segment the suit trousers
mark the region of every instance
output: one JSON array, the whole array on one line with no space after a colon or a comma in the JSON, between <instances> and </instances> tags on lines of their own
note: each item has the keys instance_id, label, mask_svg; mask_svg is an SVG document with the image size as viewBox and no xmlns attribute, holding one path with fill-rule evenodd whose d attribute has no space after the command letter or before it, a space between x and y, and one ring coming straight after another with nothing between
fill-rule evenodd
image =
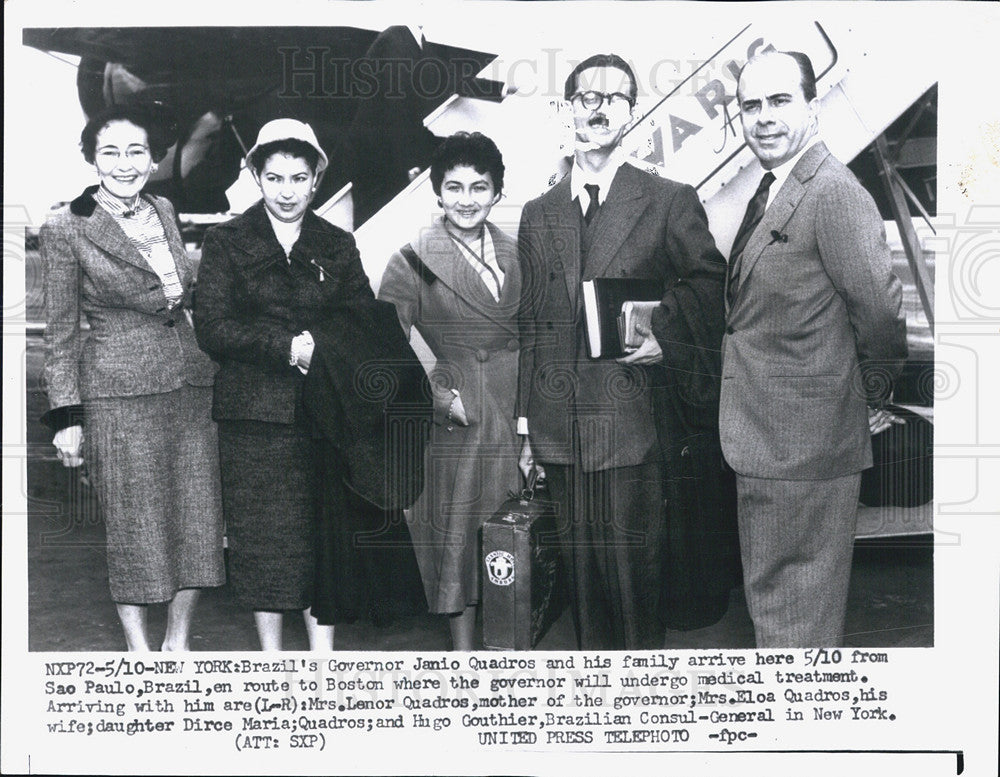
<instances>
[{"instance_id":1,"label":"suit trousers","mask_svg":"<svg viewBox=\"0 0 1000 777\"><path fill-rule=\"evenodd\" d=\"M573 611L578 644L581 649L657 649L663 647L664 631L659 604L661 587L663 518L661 477L658 462L585 473L579 463L575 466L543 463L549 485L550 496L557 505L557 530L565 583Z\"/></svg>"},{"instance_id":2,"label":"suit trousers","mask_svg":"<svg viewBox=\"0 0 1000 777\"><path fill-rule=\"evenodd\" d=\"M757 648L785 648L841 645L851 568L857 507L861 475L855 474L820 480L783 480L737 476L738 520L746 599L755 630Z\"/></svg>"}]
</instances>

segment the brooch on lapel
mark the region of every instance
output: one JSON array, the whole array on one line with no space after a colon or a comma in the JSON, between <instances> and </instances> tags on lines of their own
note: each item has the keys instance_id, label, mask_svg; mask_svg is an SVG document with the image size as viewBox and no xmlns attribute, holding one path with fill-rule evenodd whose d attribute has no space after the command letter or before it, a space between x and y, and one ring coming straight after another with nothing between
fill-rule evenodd
<instances>
[{"instance_id":1,"label":"brooch on lapel","mask_svg":"<svg viewBox=\"0 0 1000 777\"><path fill-rule=\"evenodd\" d=\"M325 281L325 273L323 269L314 259L310 259L310 264L317 268L319 276L319 280L321 283Z\"/></svg>"},{"instance_id":2,"label":"brooch on lapel","mask_svg":"<svg viewBox=\"0 0 1000 777\"><path fill-rule=\"evenodd\" d=\"M777 230L771 230L771 234L772 240L768 245L770 245L778 242L783 243L788 243L788 235Z\"/></svg>"}]
</instances>

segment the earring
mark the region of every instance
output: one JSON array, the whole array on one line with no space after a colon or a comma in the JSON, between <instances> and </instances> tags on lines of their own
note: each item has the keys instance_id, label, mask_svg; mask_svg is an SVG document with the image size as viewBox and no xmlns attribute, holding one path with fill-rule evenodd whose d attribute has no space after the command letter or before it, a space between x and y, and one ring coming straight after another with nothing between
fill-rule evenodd
<instances>
[{"instance_id":1,"label":"earring","mask_svg":"<svg viewBox=\"0 0 1000 777\"><path fill-rule=\"evenodd\" d=\"M443 202L441 198L439 196L437 199L437 206L443 208Z\"/></svg>"},{"instance_id":2,"label":"earring","mask_svg":"<svg viewBox=\"0 0 1000 777\"><path fill-rule=\"evenodd\" d=\"M158 164L154 162L154 163L151 164L151 172L156 172L158 169Z\"/></svg>"}]
</instances>

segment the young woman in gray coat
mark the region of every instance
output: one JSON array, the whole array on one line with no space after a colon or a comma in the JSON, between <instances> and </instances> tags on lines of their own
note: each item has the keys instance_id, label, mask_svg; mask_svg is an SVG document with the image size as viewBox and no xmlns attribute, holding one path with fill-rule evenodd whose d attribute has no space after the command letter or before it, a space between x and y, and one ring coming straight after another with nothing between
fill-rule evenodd
<instances>
[{"instance_id":1,"label":"young woman in gray coat","mask_svg":"<svg viewBox=\"0 0 1000 777\"><path fill-rule=\"evenodd\" d=\"M472 650L480 587L478 532L484 521L520 483L517 461L519 445L514 422L519 342L516 318L521 284L515 241L486 219L502 194L504 167L501 154L491 139L479 133L457 133L441 143L432 160L431 181L444 215L391 257L381 281L378 298L394 302L404 331L418 330L438 360L431 377L435 403L435 423L428 452L424 492L407 517L431 612L448 613L454 649Z\"/></svg>"},{"instance_id":2,"label":"young woman in gray coat","mask_svg":"<svg viewBox=\"0 0 1000 777\"><path fill-rule=\"evenodd\" d=\"M44 379L51 408L44 419L55 432L54 443L65 467L88 462L106 522L109 583L130 651L149 651L145 605L169 601L163 650L187 650L192 615L200 588L223 584L222 525L216 427L210 416L213 363L197 348L188 311L194 267L186 252L169 201L141 193L145 183L174 140L158 115L142 107L113 107L93 117L82 132L81 145L86 160L95 165L100 181L54 216L40 230L46 309Z\"/></svg>"}]
</instances>

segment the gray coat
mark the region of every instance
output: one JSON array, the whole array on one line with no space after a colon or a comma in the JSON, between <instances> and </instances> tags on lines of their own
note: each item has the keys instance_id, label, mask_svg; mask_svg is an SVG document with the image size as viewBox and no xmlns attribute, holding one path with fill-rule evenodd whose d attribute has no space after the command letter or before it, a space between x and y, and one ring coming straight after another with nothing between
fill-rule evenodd
<instances>
[{"instance_id":1,"label":"gray coat","mask_svg":"<svg viewBox=\"0 0 1000 777\"><path fill-rule=\"evenodd\" d=\"M408 518L431 612L458 612L478 600L477 530L520 482L517 466L519 444L515 427L515 406L519 347L517 317L521 285L515 242L489 223L497 261L505 275L500 301L496 302L438 221L411 244L419 260L411 264L400 251L392 255L381 281L379 298L395 303L404 332L416 327L438 360L433 379L436 421L427 455L425 490ZM444 419L453 397L450 388L459 390L469 423L465 428Z\"/></svg>"},{"instance_id":2,"label":"gray coat","mask_svg":"<svg viewBox=\"0 0 1000 777\"><path fill-rule=\"evenodd\" d=\"M862 471L873 463L866 405L883 401L907 354L905 318L901 309L902 288L893 271L881 219L872 199L849 170L831 154L823 143L817 143L797 162L744 249L741 285L728 316L724 341L720 418L721 442L726 459L739 475L796 480L831 478Z\"/></svg>"}]
</instances>

